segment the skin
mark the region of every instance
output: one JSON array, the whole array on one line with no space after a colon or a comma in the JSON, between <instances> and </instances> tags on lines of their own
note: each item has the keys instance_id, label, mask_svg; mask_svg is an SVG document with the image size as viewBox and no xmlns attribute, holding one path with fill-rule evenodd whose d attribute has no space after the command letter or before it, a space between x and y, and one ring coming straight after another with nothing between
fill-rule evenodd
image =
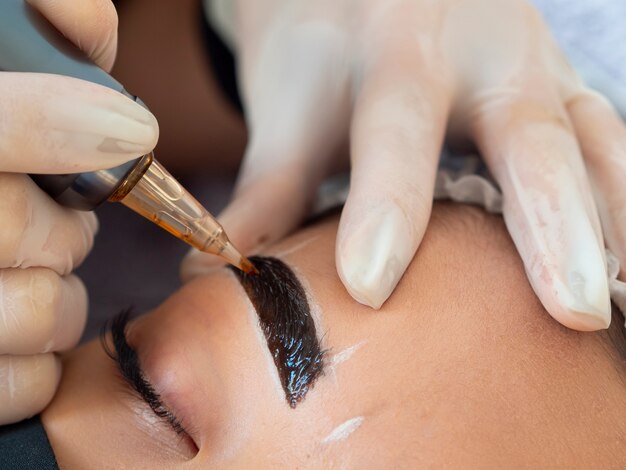
<instances>
[{"instance_id":1,"label":"skin","mask_svg":"<svg viewBox=\"0 0 626 470\"><path fill-rule=\"evenodd\" d=\"M334 268L334 248L338 221L335 216L300 231L264 252L282 259L294 269L309 294L329 360L338 357L295 410L289 407L251 304L234 275L227 269L193 280L156 310L131 324L128 341L137 349L148 378L188 431L199 451L154 417L145 405L135 400L116 379L114 365L95 341L65 356L65 373L57 396L43 414L43 421L61 468L387 468L391 466L429 468L624 468L626 464L626 365L602 333L584 334L566 329L548 317L528 284L522 265L501 219L471 207L437 205L420 251L385 308L377 313L355 302L344 290ZM343 440L333 440L333 430L350 419L353 432Z\"/></svg>"}]
</instances>

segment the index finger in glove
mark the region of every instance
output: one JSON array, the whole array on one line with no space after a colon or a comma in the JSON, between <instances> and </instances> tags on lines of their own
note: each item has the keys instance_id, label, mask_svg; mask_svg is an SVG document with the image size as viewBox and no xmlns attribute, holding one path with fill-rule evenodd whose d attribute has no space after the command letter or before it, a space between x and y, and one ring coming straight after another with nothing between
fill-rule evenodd
<instances>
[{"instance_id":1,"label":"index finger in glove","mask_svg":"<svg viewBox=\"0 0 626 470\"><path fill-rule=\"evenodd\" d=\"M97 227L97 221L94 214L74 211L61 206L40 190L28 176L22 174L0 173L0 218L2 225L0 232L0 268L21 267L47 267L62 275L67 274L83 260L93 245L93 240Z\"/></svg>"},{"instance_id":2,"label":"index finger in glove","mask_svg":"<svg viewBox=\"0 0 626 470\"><path fill-rule=\"evenodd\" d=\"M392 293L413 258L425 232L431 210L437 164L442 143L449 102L447 90L426 72L427 68L423 62L390 55L393 59L381 63L365 76L356 104L351 131L351 158L352 164L351 185L338 230L336 252L338 274L350 294L359 302L378 309Z\"/></svg>"},{"instance_id":3,"label":"index finger in glove","mask_svg":"<svg viewBox=\"0 0 626 470\"><path fill-rule=\"evenodd\" d=\"M503 212L506 224L524 263L531 284L548 312L561 323L573 329L587 331L607 328L610 323L611 313L602 231L582 157L568 115L558 95L514 89L483 96L485 100L477 105L473 116L475 137L480 149L502 189L504 200ZM541 85L534 84L533 89L542 89Z\"/></svg>"},{"instance_id":4,"label":"index finger in glove","mask_svg":"<svg viewBox=\"0 0 626 470\"><path fill-rule=\"evenodd\" d=\"M113 65L116 56L118 33L118 17L114 6L111 0L26 0L41 13L60 31L86 54L93 61L105 70L110 71Z\"/></svg>"},{"instance_id":5,"label":"index finger in glove","mask_svg":"<svg viewBox=\"0 0 626 470\"><path fill-rule=\"evenodd\" d=\"M626 274L626 187L624 183L626 176L626 125L612 106L604 97L590 90L583 90L568 101L568 110L575 128L581 146L592 184L608 247L613 251L620 261L622 280Z\"/></svg>"},{"instance_id":6,"label":"index finger in glove","mask_svg":"<svg viewBox=\"0 0 626 470\"><path fill-rule=\"evenodd\" d=\"M61 374L61 361L52 353L27 356L0 356L0 425L17 422L34 415L44 409L53 397L59 382Z\"/></svg>"}]
</instances>

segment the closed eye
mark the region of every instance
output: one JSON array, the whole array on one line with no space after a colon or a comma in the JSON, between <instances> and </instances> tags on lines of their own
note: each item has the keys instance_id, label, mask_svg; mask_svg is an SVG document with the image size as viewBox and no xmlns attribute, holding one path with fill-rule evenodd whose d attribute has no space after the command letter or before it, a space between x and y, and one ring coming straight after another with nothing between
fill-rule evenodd
<instances>
[{"instance_id":1,"label":"closed eye","mask_svg":"<svg viewBox=\"0 0 626 470\"><path fill-rule=\"evenodd\" d=\"M135 394L139 398L147 404L154 413L158 417L168 424L176 433L191 444L197 453L198 449L181 422L164 404L160 396L155 390L153 386L147 379L141 367L137 352L128 342L126 337L127 325L130 319L130 311L126 310L114 317L110 324L111 337L113 345L113 350L106 339L106 333L109 327L106 323L101 332L101 343L105 352L116 364L119 373L124 382Z\"/></svg>"}]
</instances>

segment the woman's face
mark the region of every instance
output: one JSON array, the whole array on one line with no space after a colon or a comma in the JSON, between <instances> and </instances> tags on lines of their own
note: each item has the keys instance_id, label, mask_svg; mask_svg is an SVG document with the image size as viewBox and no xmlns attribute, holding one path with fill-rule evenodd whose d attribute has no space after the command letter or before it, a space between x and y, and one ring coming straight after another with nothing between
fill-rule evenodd
<instances>
[{"instance_id":1,"label":"woman's face","mask_svg":"<svg viewBox=\"0 0 626 470\"><path fill-rule=\"evenodd\" d=\"M545 466L557 462L565 467L626 468L626 366L603 334L575 333L556 324L541 307L527 283L521 265L499 219L472 208L437 205L426 238L398 289L379 312L355 303L344 290L335 272L334 247L337 219L333 217L297 233L263 253L280 259L292 268L306 292L317 336L324 351L323 371L297 406L291 408L256 310L237 276L227 268L188 284L157 309L128 326L128 343L136 351L144 373L165 406L186 431L178 435L166 418L160 418L121 381L115 365L96 341L72 352L65 358L65 374L57 396L42 417L61 468L274 468L387 468L393 465L417 467Z\"/></svg>"}]
</instances>

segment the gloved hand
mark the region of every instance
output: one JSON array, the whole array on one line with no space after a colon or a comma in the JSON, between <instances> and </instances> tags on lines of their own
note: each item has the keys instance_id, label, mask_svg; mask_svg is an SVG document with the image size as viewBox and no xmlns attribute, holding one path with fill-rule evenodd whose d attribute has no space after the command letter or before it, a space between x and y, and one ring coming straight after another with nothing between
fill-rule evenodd
<instances>
[{"instance_id":1,"label":"gloved hand","mask_svg":"<svg viewBox=\"0 0 626 470\"><path fill-rule=\"evenodd\" d=\"M85 325L87 306L87 294L81 281L70 273L84 258L91 249L98 222L94 214L78 212L61 207L39 189L25 173L63 173L89 171L116 166L150 151L156 143L158 132L156 120L148 111L117 92L79 80L51 75L0 72L0 258L0 425L18 421L42 410L53 396L60 377L61 363L54 353L76 346ZM47 18L103 68L110 69L115 56L117 19L115 11L109 0L30 0ZM120 145L102 145L105 140Z\"/></svg>"},{"instance_id":2,"label":"gloved hand","mask_svg":"<svg viewBox=\"0 0 626 470\"><path fill-rule=\"evenodd\" d=\"M336 163L337 148L350 139L351 187L341 218L336 247L337 270L346 288L357 301L378 309L392 293L420 244L430 216L436 170L444 135L471 139L477 145L504 194L504 219L525 265L530 282L546 309L562 324L581 331L606 328L610 321L610 300L605 268L604 242L596 202L600 203L608 244L626 263L626 163L626 129L615 112L600 96L587 90L567 63L537 11L525 0L275 0L231 1L234 27L230 31L237 49L240 78L250 132L250 140L233 201L220 217L234 244L247 254L260 244L283 237L303 219L319 183ZM195 252L183 264L184 279L202 273L216 260ZM223 18L228 19L228 3L222 2ZM594 180L595 200L585 164Z\"/></svg>"}]
</instances>

